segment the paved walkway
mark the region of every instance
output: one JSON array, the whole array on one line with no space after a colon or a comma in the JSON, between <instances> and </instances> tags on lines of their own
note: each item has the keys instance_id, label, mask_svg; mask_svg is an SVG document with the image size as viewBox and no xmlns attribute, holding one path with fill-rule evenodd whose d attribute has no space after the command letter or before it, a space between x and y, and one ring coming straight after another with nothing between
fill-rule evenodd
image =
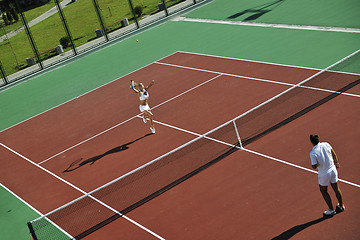
<instances>
[{"instance_id":1,"label":"paved walkway","mask_svg":"<svg viewBox=\"0 0 360 240\"><path fill-rule=\"evenodd\" d=\"M43 14L29 22L28 21L28 26L31 27L40 22L44 20L57 13L58 12L57 7L58 6L55 6ZM12 31L1 37L0 38L0 42L1 42L12 37L25 30L24 26L22 26ZM60 4L61 8L63 8L70 4L73 0L63 0Z\"/></svg>"}]
</instances>

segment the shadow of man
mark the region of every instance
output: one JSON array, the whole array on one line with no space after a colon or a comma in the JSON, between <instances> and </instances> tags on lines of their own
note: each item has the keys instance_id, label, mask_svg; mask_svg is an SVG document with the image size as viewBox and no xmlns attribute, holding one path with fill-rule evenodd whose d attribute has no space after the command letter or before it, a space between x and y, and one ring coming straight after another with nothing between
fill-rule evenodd
<instances>
[{"instance_id":1,"label":"shadow of man","mask_svg":"<svg viewBox=\"0 0 360 240\"><path fill-rule=\"evenodd\" d=\"M322 217L317 219L303 224L297 225L282 233L280 235L273 238L270 240L286 240L291 238L298 233L313 225L317 224L326 220L333 217L334 216L324 216Z\"/></svg>"},{"instance_id":2,"label":"shadow of man","mask_svg":"<svg viewBox=\"0 0 360 240\"><path fill-rule=\"evenodd\" d=\"M129 149L129 145L130 145L148 136L153 135L151 134L147 134L137 139L122 145L112 149L100 155L95 156L88 159L84 160L81 158L77 160L76 160L72 163L70 165L67 169L63 171L63 173L70 172L80 168L80 167L84 166L88 164L92 165L93 164L97 161L106 156L112 154L124 151L125 150Z\"/></svg>"}]
</instances>

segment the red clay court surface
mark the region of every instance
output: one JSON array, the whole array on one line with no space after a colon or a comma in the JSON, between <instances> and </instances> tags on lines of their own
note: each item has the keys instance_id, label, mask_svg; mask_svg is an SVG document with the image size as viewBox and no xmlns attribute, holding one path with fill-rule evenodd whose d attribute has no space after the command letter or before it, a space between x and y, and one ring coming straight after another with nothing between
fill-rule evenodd
<instances>
[{"instance_id":1,"label":"red clay court surface","mask_svg":"<svg viewBox=\"0 0 360 240\"><path fill-rule=\"evenodd\" d=\"M178 52L75 99L1 132L0 137L0 148L1 162L0 179L2 184L44 215L84 194L78 190L89 192L153 160L209 131L259 105L271 98L319 72L318 70L217 57L182 52ZM360 86L356 85L345 92L289 123L249 144L218 162L126 214L127 217L137 222L142 228L122 217L88 235L84 239L290 239L360 239L359 219L360 185L360 170L358 141L360 134ZM312 148L307 137L314 132L333 146L339 157L341 165L339 172L346 211L328 219L322 218L322 212L327 209L318 189L316 173L310 169L309 153ZM154 78L155 84L150 90L150 104L156 120L156 134L150 136L149 124L144 124L138 114L138 98L129 88L130 79L147 84ZM352 82L359 79L359 75L340 73L333 73L332 83L322 81L314 83L310 80L306 85L313 93L338 90L338 81ZM337 204L334 194L330 189L333 203Z\"/></svg>"}]
</instances>

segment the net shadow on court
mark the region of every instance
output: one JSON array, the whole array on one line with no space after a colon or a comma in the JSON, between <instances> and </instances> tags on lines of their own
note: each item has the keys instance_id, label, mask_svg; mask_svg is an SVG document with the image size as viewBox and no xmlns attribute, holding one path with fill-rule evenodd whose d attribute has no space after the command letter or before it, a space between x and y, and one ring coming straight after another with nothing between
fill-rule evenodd
<instances>
[{"instance_id":1,"label":"net shadow on court","mask_svg":"<svg viewBox=\"0 0 360 240\"><path fill-rule=\"evenodd\" d=\"M166 192L199 173L203 171L222 160L240 149L238 145L233 147L229 147L227 151L204 165L185 175L176 180L144 198L128 207L119 212L124 215L132 211L153 199ZM87 230L80 234L74 237L77 239L81 239L105 226L118 219L122 217L120 214L113 214L112 216L100 223Z\"/></svg>"},{"instance_id":2,"label":"net shadow on court","mask_svg":"<svg viewBox=\"0 0 360 240\"><path fill-rule=\"evenodd\" d=\"M323 92L314 92L314 90L310 90L305 88L299 88L295 89L287 94L284 94L274 101L269 103L269 105L265 108L273 109L277 106L283 106L285 111L290 107L296 106L300 110L293 115L287 114L289 116L268 128L259 133L252 135L242 139L242 145L245 146L253 142L275 130L291 122L313 110L319 107L333 99L345 92L356 86L360 83L360 78L350 83L338 90L334 92L327 94ZM265 107L260 109L249 114L248 117L253 119L261 116L264 112ZM289 104L290 100L292 102L299 102L301 105ZM291 113L294 109L289 109ZM309 103L306 99L310 99ZM266 128L265 124L262 128ZM279 121L282 117L284 116L280 116ZM264 123L269 122L264 120ZM289 107L284 106L287 104ZM313 101L317 101L313 103ZM321 96L326 95L323 97Z\"/></svg>"}]
</instances>

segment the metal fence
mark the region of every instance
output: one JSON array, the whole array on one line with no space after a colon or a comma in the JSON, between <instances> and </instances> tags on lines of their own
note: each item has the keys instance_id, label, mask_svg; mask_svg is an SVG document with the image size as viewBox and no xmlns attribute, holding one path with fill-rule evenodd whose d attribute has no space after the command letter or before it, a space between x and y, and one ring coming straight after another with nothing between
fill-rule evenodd
<instances>
[{"instance_id":1,"label":"metal fence","mask_svg":"<svg viewBox=\"0 0 360 240\"><path fill-rule=\"evenodd\" d=\"M118 39L189 7L208 0L62 0L41 0L37 7L24 7L20 0L15 0L9 7L18 11L15 18L9 10L0 12L0 88L73 57L88 51L115 39Z\"/></svg>"}]
</instances>

